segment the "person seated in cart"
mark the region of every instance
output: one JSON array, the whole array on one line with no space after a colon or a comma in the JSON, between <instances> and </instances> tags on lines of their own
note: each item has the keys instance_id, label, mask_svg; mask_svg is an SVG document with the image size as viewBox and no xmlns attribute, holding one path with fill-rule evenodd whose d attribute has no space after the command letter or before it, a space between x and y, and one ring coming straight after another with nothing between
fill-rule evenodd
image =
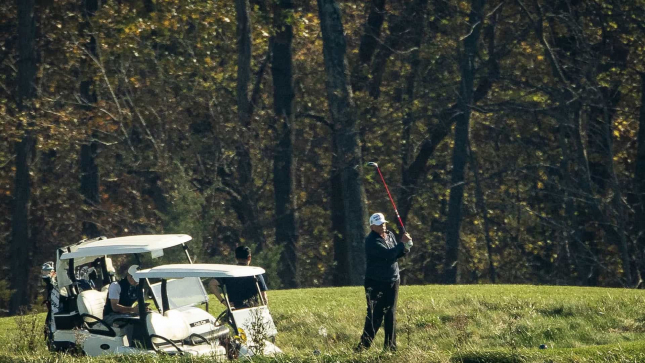
<instances>
[{"instance_id":1,"label":"person seated in cart","mask_svg":"<svg viewBox=\"0 0 645 363\"><path fill-rule=\"evenodd\" d=\"M252 307L268 304L268 300L266 291L268 290L267 286L262 275L231 279L232 283L228 284L228 279L222 278L222 282L225 286L226 291L230 305L236 309ZM239 266L249 266L251 262L251 251L249 247L245 246L238 246L235 251L235 257ZM218 299L222 304L226 305L226 300L220 291L224 290L217 279L212 279L208 284L209 289ZM259 286L260 295L256 294Z\"/></svg>"},{"instance_id":2,"label":"person seated in cart","mask_svg":"<svg viewBox=\"0 0 645 363\"><path fill-rule=\"evenodd\" d=\"M136 287L138 285L138 281L133 276L138 269L138 265L133 265L128 268L126 277L118 281L113 282L109 285L107 297L103 312L104 321L110 326L117 318L131 317L134 315L138 315L138 307L133 306L137 300Z\"/></svg>"}]
</instances>

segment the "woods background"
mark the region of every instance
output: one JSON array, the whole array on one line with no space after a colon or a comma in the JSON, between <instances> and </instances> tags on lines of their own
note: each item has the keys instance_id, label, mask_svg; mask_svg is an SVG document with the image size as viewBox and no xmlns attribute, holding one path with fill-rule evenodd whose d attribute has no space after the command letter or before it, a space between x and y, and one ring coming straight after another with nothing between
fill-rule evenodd
<instances>
[{"instance_id":1,"label":"woods background","mask_svg":"<svg viewBox=\"0 0 645 363\"><path fill-rule=\"evenodd\" d=\"M53 258L55 248L89 237L158 233L187 233L194 237L191 247L200 262L232 262L231 250L239 243L253 246L255 263L268 269L271 289L360 284L364 261L362 242L370 212L383 211L396 229L395 217L377 173L364 162L378 162L416 245L402 264L403 283L525 283L641 287L645 253L645 1L595 0L372 0L368 1L304 0L4 0L0 7L0 176L0 308L13 313L36 300L40 263Z\"/></svg>"}]
</instances>

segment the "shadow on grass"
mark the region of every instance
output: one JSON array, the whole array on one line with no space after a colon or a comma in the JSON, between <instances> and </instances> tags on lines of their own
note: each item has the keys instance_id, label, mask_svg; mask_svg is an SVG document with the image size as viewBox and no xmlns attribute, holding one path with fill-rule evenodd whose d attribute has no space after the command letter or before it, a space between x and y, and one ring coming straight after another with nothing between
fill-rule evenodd
<instances>
[{"instance_id":1,"label":"shadow on grass","mask_svg":"<svg viewBox=\"0 0 645 363\"><path fill-rule=\"evenodd\" d=\"M477 352L456 353L450 360L451 362L460 363L522 363L527 362L528 357L516 352L494 351L485 352L479 351Z\"/></svg>"},{"instance_id":2,"label":"shadow on grass","mask_svg":"<svg viewBox=\"0 0 645 363\"><path fill-rule=\"evenodd\" d=\"M563 306L558 306L556 307L551 307L543 309L537 309L537 311L541 314L545 316L554 317L570 317L574 316L574 314L572 310Z\"/></svg>"}]
</instances>

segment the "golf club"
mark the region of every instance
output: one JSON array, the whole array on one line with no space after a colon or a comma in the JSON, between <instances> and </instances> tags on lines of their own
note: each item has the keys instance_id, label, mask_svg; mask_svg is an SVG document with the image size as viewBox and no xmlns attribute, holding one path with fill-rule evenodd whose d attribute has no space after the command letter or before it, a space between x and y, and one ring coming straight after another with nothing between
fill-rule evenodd
<instances>
[{"instance_id":1,"label":"golf club","mask_svg":"<svg viewBox=\"0 0 645 363\"><path fill-rule=\"evenodd\" d=\"M401 226L403 234L405 234L406 230L393 199L390 192L388 187L385 181L381 171L377 163L373 162L368 162L367 165L376 167L377 170L384 185L387 192L389 198L394 208L394 210Z\"/></svg>"}]
</instances>

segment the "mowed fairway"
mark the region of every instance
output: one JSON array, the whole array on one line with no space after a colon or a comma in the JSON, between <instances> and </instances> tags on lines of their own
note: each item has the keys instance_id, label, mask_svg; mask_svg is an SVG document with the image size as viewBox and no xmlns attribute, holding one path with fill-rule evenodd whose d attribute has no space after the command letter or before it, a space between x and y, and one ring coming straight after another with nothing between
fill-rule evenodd
<instances>
[{"instance_id":1,"label":"mowed fairway","mask_svg":"<svg viewBox=\"0 0 645 363\"><path fill-rule=\"evenodd\" d=\"M373 348L366 353L356 354L351 351L358 341L364 318L365 300L362 288L356 287L269 291L269 303L279 334L276 343L287 353L283 357L257 360L286 362L293 361L349 362L360 361L415 362L645 362L645 292L641 290L515 285L478 285L434 286L401 286L398 310L398 353L382 353L383 333L379 332ZM41 335L42 314L38 319L37 331L30 333L30 318L24 318L17 328L17 318L5 318L0 320L4 360L45 361L69 361L77 359L47 353L41 344L29 346L26 338L35 334ZM212 297L211 312L217 316L221 305ZM154 361L150 358L123 357L117 361ZM157 361L173 361L177 358L157 357ZM79 358L79 361L100 361L96 359ZM539 349L540 345L546 345L547 349Z\"/></svg>"},{"instance_id":2,"label":"mowed fairway","mask_svg":"<svg viewBox=\"0 0 645 363\"><path fill-rule=\"evenodd\" d=\"M507 353L509 357L525 355L539 361L546 354L554 360L553 354L567 357L576 352L573 348L613 345L601 347L599 356L595 353L585 359L601 359L605 348L614 351L630 348L623 343L634 342L645 342L645 293L641 290L517 285L475 285L443 286L405 286L401 287L398 311L398 343L400 350L394 357L380 353L384 334L378 333L374 348L368 354L374 359L417 361L447 361L467 352L469 357L476 357L478 352L488 357L493 350L496 356ZM315 348L323 354L349 353L358 340L362 326L365 304L362 288L327 288L292 291L276 291L271 293L271 308L280 332L278 343L288 353L300 356L312 355ZM548 348L544 351L538 348L544 343ZM587 357L589 352L583 349L580 354ZM354 353L347 359L357 359ZM645 344L642 358L645 362Z\"/></svg>"}]
</instances>

